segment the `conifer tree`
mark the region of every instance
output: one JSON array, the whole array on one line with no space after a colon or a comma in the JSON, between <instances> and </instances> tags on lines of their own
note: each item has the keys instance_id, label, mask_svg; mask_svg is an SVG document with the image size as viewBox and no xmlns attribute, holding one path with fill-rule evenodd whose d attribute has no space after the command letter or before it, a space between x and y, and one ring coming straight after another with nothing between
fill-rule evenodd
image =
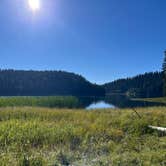
<instances>
[{"instance_id":1,"label":"conifer tree","mask_svg":"<svg viewBox=\"0 0 166 166\"><path fill-rule=\"evenodd\" d=\"M166 96L166 50L164 53L164 61L162 66L163 76L163 95Z\"/></svg>"}]
</instances>

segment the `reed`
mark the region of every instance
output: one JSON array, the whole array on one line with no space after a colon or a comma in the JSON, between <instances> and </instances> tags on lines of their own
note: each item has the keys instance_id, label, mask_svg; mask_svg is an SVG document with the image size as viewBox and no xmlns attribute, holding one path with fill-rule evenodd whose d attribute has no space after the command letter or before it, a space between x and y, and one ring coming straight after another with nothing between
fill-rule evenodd
<instances>
[{"instance_id":1,"label":"reed","mask_svg":"<svg viewBox=\"0 0 166 166\"><path fill-rule=\"evenodd\" d=\"M53 166L58 165L105 165L155 165L164 165L166 162L166 153L165 149L166 145L166 138L163 134L148 128L148 125L150 125L166 127L166 107L140 108L135 110L142 116L141 120L132 109L106 110L89 111L74 109L53 109L37 107L7 107L5 108L0 108L0 165L27 166L28 165L32 166L49 165Z\"/></svg>"}]
</instances>

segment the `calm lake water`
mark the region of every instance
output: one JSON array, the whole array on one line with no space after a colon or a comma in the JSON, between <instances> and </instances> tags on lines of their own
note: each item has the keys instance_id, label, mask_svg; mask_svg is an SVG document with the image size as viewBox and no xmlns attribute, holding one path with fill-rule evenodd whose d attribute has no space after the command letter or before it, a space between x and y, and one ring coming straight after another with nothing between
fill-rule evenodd
<instances>
[{"instance_id":1,"label":"calm lake water","mask_svg":"<svg viewBox=\"0 0 166 166\"><path fill-rule=\"evenodd\" d=\"M127 108L142 107L159 106L164 106L164 104L160 103L147 102L137 101L131 99L121 95L112 95L114 96L104 97L83 97L79 98L80 102L81 102L82 108L84 108L88 110L99 109L105 109L109 108L113 109L120 108Z\"/></svg>"},{"instance_id":2,"label":"calm lake water","mask_svg":"<svg viewBox=\"0 0 166 166\"><path fill-rule=\"evenodd\" d=\"M95 102L91 104L87 107L86 108L87 110L94 109L103 109L112 108L116 108L114 105L107 103L104 101L98 101L100 102Z\"/></svg>"}]
</instances>

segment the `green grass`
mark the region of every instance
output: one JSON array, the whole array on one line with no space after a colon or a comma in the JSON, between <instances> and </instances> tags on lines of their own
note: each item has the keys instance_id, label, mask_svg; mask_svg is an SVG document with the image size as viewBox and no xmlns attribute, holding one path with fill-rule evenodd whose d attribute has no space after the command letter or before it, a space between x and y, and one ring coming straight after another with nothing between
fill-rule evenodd
<instances>
[{"instance_id":1,"label":"green grass","mask_svg":"<svg viewBox=\"0 0 166 166\"><path fill-rule=\"evenodd\" d=\"M102 110L94 111L59 109L40 108L30 107L8 107L6 108L0 108L0 165L3 166L9 165L16 166L48 166L69 165L80 166L84 165L97 166L103 165L104 166L110 165L121 166L145 166L149 166L166 165L166 137L163 133L159 133L148 128L148 125L152 125L166 127L166 107L143 108L137 109L142 118L141 120L131 109L119 110Z\"/></svg>"},{"instance_id":2,"label":"green grass","mask_svg":"<svg viewBox=\"0 0 166 166\"><path fill-rule=\"evenodd\" d=\"M146 98L132 99L136 101L141 101L150 102L159 103L166 104L166 97L161 97L157 98Z\"/></svg>"},{"instance_id":3,"label":"green grass","mask_svg":"<svg viewBox=\"0 0 166 166\"><path fill-rule=\"evenodd\" d=\"M75 97L65 96L67 97L54 96L50 96L48 97L0 97L0 107L16 106L18 107L27 106L36 107L34 106L42 107L46 107L55 108L53 107L62 108L78 108L79 106L79 102L77 98Z\"/></svg>"}]
</instances>

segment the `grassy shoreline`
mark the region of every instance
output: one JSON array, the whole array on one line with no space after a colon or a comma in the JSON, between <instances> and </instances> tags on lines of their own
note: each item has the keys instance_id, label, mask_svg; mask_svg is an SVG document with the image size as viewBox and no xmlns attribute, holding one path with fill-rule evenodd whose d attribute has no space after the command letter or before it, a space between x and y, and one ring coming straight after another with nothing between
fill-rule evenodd
<instances>
[{"instance_id":1,"label":"grassy shoreline","mask_svg":"<svg viewBox=\"0 0 166 166\"><path fill-rule=\"evenodd\" d=\"M14 96L12 97L0 97L0 107L14 107L12 106L21 107L25 106L34 107L39 107L60 108L79 108L80 106L79 100L75 97L71 96L40 96L42 97L36 96L22 96L18 97Z\"/></svg>"},{"instance_id":2,"label":"grassy shoreline","mask_svg":"<svg viewBox=\"0 0 166 166\"><path fill-rule=\"evenodd\" d=\"M93 166L100 165L113 165L117 166L122 165L162 165L166 164L166 137L162 134L148 128L147 126L150 125L166 127L166 107L141 108L136 109L142 118L140 120L132 109L102 110L92 111L65 109L56 109L28 107L9 107L5 108L0 108L0 165L11 165L15 166L20 165L28 165L37 166L48 165L52 166L59 165L89 165Z\"/></svg>"},{"instance_id":3,"label":"grassy shoreline","mask_svg":"<svg viewBox=\"0 0 166 166\"><path fill-rule=\"evenodd\" d=\"M166 104L166 97L160 97L156 98L136 98L131 100L137 101L141 101L150 102L157 103Z\"/></svg>"}]
</instances>

